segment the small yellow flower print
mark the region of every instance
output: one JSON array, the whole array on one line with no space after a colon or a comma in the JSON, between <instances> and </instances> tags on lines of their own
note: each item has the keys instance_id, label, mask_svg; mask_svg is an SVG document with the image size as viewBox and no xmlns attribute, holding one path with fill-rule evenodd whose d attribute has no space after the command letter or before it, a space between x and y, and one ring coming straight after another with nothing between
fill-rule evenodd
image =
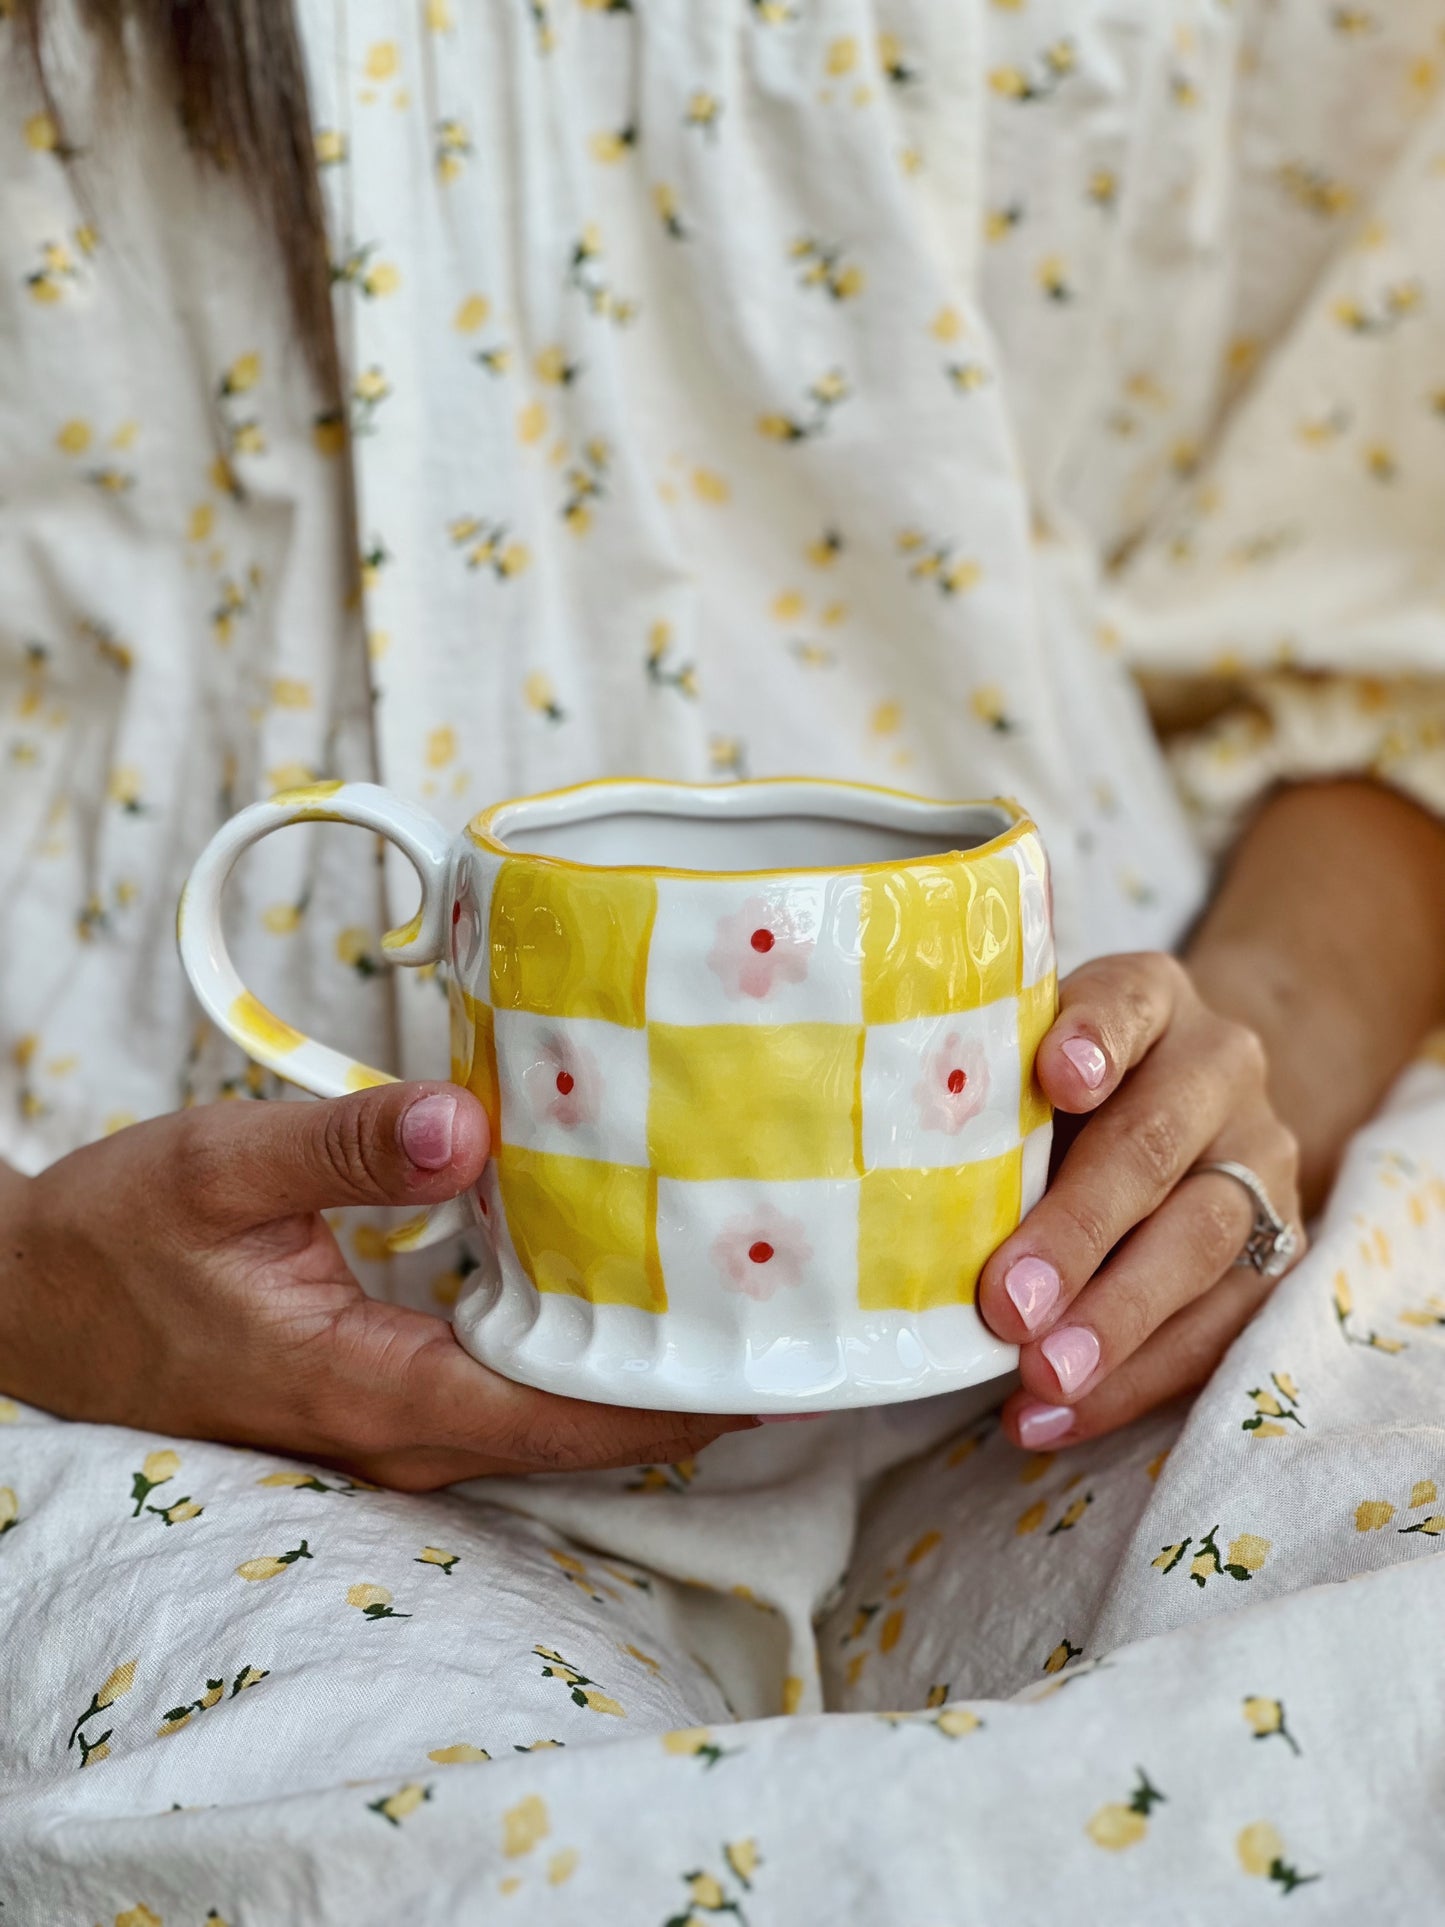
<instances>
[{"instance_id":1,"label":"small yellow flower print","mask_svg":"<svg viewBox=\"0 0 1445 1927\"><path fill-rule=\"evenodd\" d=\"M429 32L438 33L452 32L456 24L450 0L426 0L425 23Z\"/></svg>"},{"instance_id":2,"label":"small yellow flower print","mask_svg":"<svg viewBox=\"0 0 1445 1927\"><path fill-rule=\"evenodd\" d=\"M73 419L64 423L56 435L56 446L63 452L69 454L79 454L85 452L92 440L92 431L88 423L79 419Z\"/></svg>"},{"instance_id":3,"label":"small yellow flower print","mask_svg":"<svg viewBox=\"0 0 1445 1927\"><path fill-rule=\"evenodd\" d=\"M835 367L821 375L806 391L807 407L796 415L772 414L760 416L757 421L758 432L768 438L786 443L799 443L824 433L832 412L848 398L850 391L846 376Z\"/></svg>"},{"instance_id":4,"label":"small yellow flower print","mask_svg":"<svg viewBox=\"0 0 1445 1927\"><path fill-rule=\"evenodd\" d=\"M460 1556L432 1546L426 1546L413 1563L422 1563L440 1568L443 1573L449 1576L460 1562Z\"/></svg>"},{"instance_id":5,"label":"small yellow flower print","mask_svg":"<svg viewBox=\"0 0 1445 1927\"><path fill-rule=\"evenodd\" d=\"M280 1555L258 1557L245 1562L235 1569L238 1576L249 1582L262 1582L277 1577L289 1567L300 1560L314 1558L306 1540L302 1539L297 1547Z\"/></svg>"},{"instance_id":6,"label":"small yellow flower print","mask_svg":"<svg viewBox=\"0 0 1445 1927\"><path fill-rule=\"evenodd\" d=\"M804 236L793 243L789 256L800 264L800 284L806 288L822 288L836 303L850 300L862 292L866 284L864 272L859 265L844 261L841 247L826 244Z\"/></svg>"},{"instance_id":7,"label":"small yellow flower print","mask_svg":"<svg viewBox=\"0 0 1445 1927\"><path fill-rule=\"evenodd\" d=\"M565 713L559 705L550 679L544 672L532 672L525 680L523 688L524 699L528 707L554 724L565 720Z\"/></svg>"},{"instance_id":8,"label":"small yellow flower print","mask_svg":"<svg viewBox=\"0 0 1445 1927\"><path fill-rule=\"evenodd\" d=\"M1255 1739L1267 1739L1277 1735L1284 1739L1294 1753L1298 1756L1301 1749L1287 1729L1283 1704L1278 1700L1261 1696L1250 1696L1243 1701L1243 1713Z\"/></svg>"},{"instance_id":9,"label":"small yellow flower print","mask_svg":"<svg viewBox=\"0 0 1445 1927\"><path fill-rule=\"evenodd\" d=\"M592 1681L563 1659L561 1655L538 1644L532 1651L546 1662L541 1669L543 1677L557 1678L568 1686L570 1696L576 1705L597 1712L625 1718L625 1710L616 1700L601 1692Z\"/></svg>"},{"instance_id":10,"label":"small yellow flower print","mask_svg":"<svg viewBox=\"0 0 1445 1927\"><path fill-rule=\"evenodd\" d=\"M1064 36L1047 47L1031 68L1004 66L992 70L988 75L990 88L1003 98L1022 104L1031 104L1047 100L1073 72L1077 64L1077 54L1073 41Z\"/></svg>"},{"instance_id":11,"label":"small yellow flower print","mask_svg":"<svg viewBox=\"0 0 1445 1927\"><path fill-rule=\"evenodd\" d=\"M430 1751L426 1757L433 1762L439 1764L459 1764L487 1762L492 1758L486 1750L467 1743L459 1743Z\"/></svg>"},{"instance_id":12,"label":"small yellow flower print","mask_svg":"<svg viewBox=\"0 0 1445 1927\"><path fill-rule=\"evenodd\" d=\"M1036 270L1036 277L1042 290L1051 301L1061 305L1070 302L1075 296L1070 282L1067 268L1062 258L1055 253L1040 260Z\"/></svg>"},{"instance_id":13,"label":"small yellow flower print","mask_svg":"<svg viewBox=\"0 0 1445 1927\"><path fill-rule=\"evenodd\" d=\"M722 1747L714 1741L709 1728L689 1728L665 1732L661 1737L664 1751L671 1755L702 1759L705 1771L742 1749Z\"/></svg>"},{"instance_id":14,"label":"small yellow flower print","mask_svg":"<svg viewBox=\"0 0 1445 1927\"><path fill-rule=\"evenodd\" d=\"M553 344L538 352L533 365L538 379L549 385L570 386L581 372L580 364L569 361L560 345Z\"/></svg>"},{"instance_id":15,"label":"small yellow flower print","mask_svg":"<svg viewBox=\"0 0 1445 1927\"><path fill-rule=\"evenodd\" d=\"M453 320L453 327L458 333L468 334L478 332L490 318L491 304L485 295L473 294L466 297L459 306Z\"/></svg>"},{"instance_id":16,"label":"small yellow flower print","mask_svg":"<svg viewBox=\"0 0 1445 1927\"><path fill-rule=\"evenodd\" d=\"M318 129L314 136L314 155L318 167L336 166L344 163L348 157L345 133L334 129Z\"/></svg>"},{"instance_id":17,"label":"small yellow flower print","mask_svg":"<svg viewBox=\"0 0 1445 1927\"><path fill-rule=\"evenodd\" d=\"M1301 1875L1284 1860L1285 1848L1277 1831L1269 1822L1256 1822L1240 1831L1236 1840L1236 1852L1241 1866L1246 1874L1271 1880L1279 1885L1283 1893L1292 1892L1295 1888L1319 1879L1321 1875Z\"/></svg>"},{"instance_id":18,"label":"small yellow flower print","mask_svg":"<svg viewBox=\"0 0 1445 1927\"><path fill-rule=\"evenodd\" d=\"M435 162L438 178L445 184L450 184L461 176L466 161L474 152L467 130L460 122L454 119L443 119L436 124L435 151Z\"/></svg>"},{"instance_id":19,"label":"small yellow flower print","mask_svg":"<svg viewBox=\"0 0 1445 1927\"><path fill-rule=\"evenodd\" d=\"M1060 1672L1075 1659L1082 1656L1083 1648L1074 1648L1066 1636L1051 1652L1045 1662L1042 1670L1047 1674L1052 1675Z\"/></svg>"},{"instance_id":20,"label":"small yellow flower print","mask_svg":"<svg viewBox=\"0 0 1445 1927\"><path fill-rule=\"evenodd\" d=\"M1098 1847L1111 1851L1123 1851L1138 1844L1146 1836L1149 1817L1154 1806L1165 1802L1165 1796L1150 1783L1144 1771L1136 1768L1136 1785L1127 1803L1115 1803L1103 1806L1086 1822L1085 1831Z\"/></svg>"},{"instance_id":21,"label":"small yellow flower print","mask_svg":"<svg viewBox=\"0 0 1445 1927\"><path fill-rule=\"evenodd\" d=\"M1407 1348L1404 1341L1380 1335L1372 1329L1362 1337L1351 1329L1350 1321L1354 1313L1353 1293L1345 1270L1338 1270L1334 1276L1332 1291L1332 1301L1338 1327L1346 1342L1375 1350L1390 1355L1397 1355Z\"/></svg>"},{"instance_id":22,"label":"small yellow flower print","mask_svg":"<svg viewBox=\"0 0 1445 1927\"><path fill-rule=\"evenodd\" d=\"M181 1460L174 1450L168 1448L151 1452L144 1458L141 1470L133 1475L131 1495L135 1503L132 1517L139 1517L144 1503L150 1492L173 1479L180 1468Z\"/></svg>"},{"instance_id":23,"label":"small yellow flower print","mask_svg":"<svg viewBox=\"0 0 1445 1927\"><path fill-rule=\"evenodd\" d=\"M162 1919L141 1902L137 1905L116 1916L114 1920L114 1927L163 1927Z\"/></svg>"},{"instance_id":24,"label":"small yellow flower print","mask_svg":"<svg viewBox=\"0 0 1445 1927\"><path fill-rule=\"evenodd\" d=\"M529 1794L515 1806L503 1813L503 1853L509 1857L520 1857L529 1853L550 1833L550 1821L546 1805L537 1794Z\"/></svg>"},{"instance_id":25,"label":"small yellow flower print","mask_svg":"<svg viewBox=\"0 0 1445 1927\"><path fill-rule=\"evenodd\" d=\"M413 1782L404 1785L392 1794L368 1804L367 1810L375 1813L393 1826L399 1827L433 1796L429 1785Z\"/></svg>"},{"instance_id":26,"label":"small yellow flower print","mask_svg":"<svg viewBox=\"0 0 1445 1927\"><path fill-rule=\"evenodd\" d=\"M729 500L731 492L729 485L725 478L710 468L699 466L693 469L690 478L693 493L699 500L712 505L721 505Z\"/></svg>"},{"instance_id":27,"label":"small yellow flower print","mask_svg":"<svg viewBox=\"0 0 1445 1927\"><path fill-rule=\"evenodd\" d=\"M546 1877L549 1885L557 1886L565 1883L575 1871L580 1857L576 1849L568 1848L557 1851L550 1857L547 1864Z\"/></svg>"},{"instance_id":28,"label":"small yellow flower print","mask_svg":"<svg viewBox=\"0 0 1445 1927\"><path fill-rule=\"evenodd\" d=\"M1251 1388L1247 1395L1255 1406L1251 1416L1241 1423L1241 1429L1259 1439L1268 1439L1286 1436L1285 1424L1291 1422L1304 1430L1304 1422L1298 1412L1298 1390L1289 1374L1272 1374L1272 1386Z\"/></svg>"},{"instance_id":29,"label":"small yellow flower print","mask_svg":"<svg viewBox=\"0 0 1445 1927\"><path fill-rule=\"evenodd\" d=\"M93 1696L89 1705L76 1722L67 1744L67 1749L79 1746L81 1768L109 1756L108 1742L114 1730L109 1728L92 1741L81 1730L87 1723L133 1689L138 1660L133 1660L117 1666Z\"/></svg>"},{"instance_id":30,"label":"small yellow flower print","mask_svg":"<svg viewBox=\"0 0 1445 1927\"><path fill-rule=\"evenodd\" d=\"M262 371L262 361L259 353L252 351L240 356L232 363L222 378L220 392L225 398L248 392L256 386Z\"/></svg>"},{"instance_id":31,"label":"small yellow flower print","mask_svg":"<svg viewBox=\"0 0 1445 1927\"><path fill-rule=\"evenodd\" d=\"M360 371L353 381L351 431L354 436L369 434L375 431L377 412L392 393L390 384L382 370L375 364Z\"/></svg>"},{"instance_id":32,"label":"small yellow flower print","mask_svg":"<svg viewBox=\"0 0 1445 1927\"><path fill-rule=\"evenodd\" d=\"M658 687L667 687L690 699L696 699L698 692L696 669L692 663L672 664L668 660L673 644L671 626L663 620L654 623L649 633L645 662L645 668L649 681Z\"/></svg>"},{"instance_id":33,"label":"small yellow flower print","mask_svg":"<svg viewBox=\"0 0 1445 1927\"><path fill-rule=\"evenodd\" d=\"M410 1618L411 1614L394 1612L392 1604L393 1595L386 1587L370 1582L360 1582L349 1587L346 1594L346 1602L369 1620Z\"/></svg>"},{"instance_id":34,"label":"small yellow flower print","mask_svg":"<svg viewBox=\"0 0 1445 1927\"><path fill-rule=\"evenodd\" d=\"M1333 219L1348 212L1355 206L1356 196L1351 188L1320 170L1300 162L1287 162L1278 169L1278 178L1287 195L1310 214Z\"/></svg>"},{"instance_id":35,"label":"small yellow flower print","mask_svg":"<svg viewBox=\"0 0 1445 1927\"><path fill-rule=\"evenodd\" d=\"M706 90L698 89L689 96L683 121L687 127L699 129L710 136L715 135L723 112L723 105L716 95Z\"/></svg>"},{"instance_id":36,"label":"small yellow flower print","mask_svg":"<svg viewBox=\"0 0 1445 1927\"><path fill-rule=\"evenodd\" d=\"M400 51L395 41L377 41L367 49L363 65L363 71L368 79L374 81L384 81L395 77L400 69Z\"/></svg>"},{"instance_id":37,"label":"small yellow flower print","mask_svg":"<svg viewBox=\"0 0 1445 1927\"><path fill-rule=\"evenodd\" d=\"M1393 1518L1395 1509L1388 1501L1361 1501L1357 1506L1354 1517L1355 1528L1358 1533L1382 1529Z\"/></svg>"},{"instance_id":38,"label":"small yellow flower print","mask_svg":"<svg viewBox=\"0 0 1445 1927\"><path fill-rule=\"evenodd\" d=\"M1059 1519L1050 1528L1047 1536L1054 1536L1074 1528L1082 1519L1088 1507L1093 1501L1093 1493L1085 1493L1071 1502Z\"/></svg>"},{"instance_id":39,"label":"small yellow flower print","mask_svg":"<svg viewBox=\"0 0 1445 1927\"><path fill-rule=\"evenodd\" d=\"M206 1679L204 1690L196 1700L173 1707L163 1716L163 1724L157 1731L157 1737L168 1737L188 1725L192 1719L219 1704L227 1695L224 1677ZM247 1665L235 1677L228 1697L233 1698L268 1677L268 1671Z\"/></svg>"},{"instance_id":40,"label":"small yellow flower print","mask_svg":"<svg viewBox=\"0 0 1445 1927\"><path fill-rule=\"evenodd\" d=\"M654 184L652 190L652 201L654 209L665 231L671 239L684 242L689 236L679 214L676 191L669 183L660 182Z\"/></svg>"},{"instance_id":41,"label":"small yellow flower print","mask_svg":"<svg viewBox=\"0 0 1445 1927\"><path fill-rule=\"evenodd\" d=\"M1388 284L1374 301L1342 296L1332 308L1333 318L1346 331L1357 335L1376 336L1391 333L1403 320L1419 312L1423 298L1422 284L1412 280Z\"/></svg>"},{"instance_id":42,"label":"small yellow flower print","mask_svg":"<svg viewBox=\"0 0 1445 1927\"><path fill-rule=\"evenodd\" d=\"M1109 211L1116 205L1119 185L1117 176L1112 169L1098 168L1091 173L1087 187L1087 199L1095 206Z\"/></svg>"},{"instance_id":43,"label":"small yellow flower print","mask_svg":"<svg viewBox=\"0 0 1445 1927\"><path fill-rule=\"evenodd\" d=\"M335 1485L328 1485L314 1474L294 1469L277 1471L259 1478L257 1485L264 1488L273 1488L304 1490L347 1496L359 1489L374 1489L363 1481L346 1479Z\"/></svg>"},{"instance_id":44,"label":"small yellow flower print","mask_svg":"<svg viewBox=\"0 0 1445 1927\"><path fill-rule=\"evenodd\" d=\"M14 1489L4 1485L0 1490L0 1538L14 1528L19 1522L19 1501Z\"/></svg>"},{"instance_id":45,"label":"small yellow flower print","mask_svg":"<svg viewBox=\"0 0 1445 1927\"><path fill-rule=\"evenodd\" d=\"M877 41L878 64L886 79L895 86L905 86L916 77L917 70L909 65L905 57L901 41L895 34L886 32L879 35Z\"/></svg>"},{"instance_id":46,"label":"small yellow flower print","mask_svg":"<svg viewBox=\"0 0 1445 1927\"><path fill-rule=\"evenodd\" d=\"M590 152L595 160L604 165L610 165L619 162L636 146L639 131L634 123L629 123L619 128L602 130L593 134L588 143Z\"/></svg>"}]
</instances>

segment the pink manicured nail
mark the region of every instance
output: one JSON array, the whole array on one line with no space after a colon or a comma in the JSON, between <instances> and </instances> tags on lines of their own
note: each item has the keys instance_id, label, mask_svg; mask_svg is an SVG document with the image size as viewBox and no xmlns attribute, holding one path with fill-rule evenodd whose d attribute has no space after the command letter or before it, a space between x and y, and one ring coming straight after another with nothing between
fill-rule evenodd
<instances>
[{"instance_id":1,"label":"pink manicured nail","mask_svg":"<svg viewBox=\"0 0 1445 1927\"><path fill-rule=\"evenodd\" d=\"M1100 1047L1089 1039L1079 1036L1064 1041L1060 1047L1063 1053L1073 1066L1088 1089L1092 1091L1100 1088L1107 1074L1108 1064L1104 1053Z\"/></svg>"},{"instance_id":2,"label":"pink manicured nail","mask_svg":"<svg viewBox=\"0 0 1445 1927\"><path fill-rule=\"evenodd\" d=\"M1032 1332L1039 1326L1057 1301L1061 1287L1060 1277L1056 1269L1046 1261L1036 1256L1025 1256L1012 1263L1005 1273L1003 1282L1005 1290L1027 1328Z\"/></svg>"},{"instance_id":3,"label":"pink manicured nail","mask_svg":"<svg viewBox=\"0 0 1445 1927\"><path fill-rule=\"evenodd\" d=\"M402 1116L399 1129L400 1145L411 1163L423 1170L439 1170L451 1161L457 1103L455 1098L446 1094L433 1094L417 1100Z\"/></svg>"},{"instance_id":4,"label":"pink manicured nail","mask_svg":"<svg viewBox=\"0 0 1445 1927\"><path fill-rule=\"evenodd\" d=\"M1075 1416L1071 1408L1036 1404L1020 1411L1018 1419L1019 1436L1023 1445L1030 1449L1036 1449L1057 1441L1071 1429Z\"/></svg>"},{"instance_id":5,"label":"pink manicured nail","mask_svg":"<svg viewBox=\"0 0 1445 1927\"><path fill-rule=\"evenodd\" d=\"M822 1412L761 1415L757 1418L757 1423L762 1425L801 1422L805 1422L827 1416Z\"/></svg>"},{"instance_id":6,"label":"pink manicured nail","mask_svg":"<svg viewBox=\"0 0 1445 1927\"><path fill-rule=\"evenodd\" d=\"M1100 1357L1100 1344L1093 1330L1080 1326L1065 1326L1054 1331L1040 1343L1040 1349L1054 1371L1062 1390L1067 1396L1084 1384L1096 1368Z\"/></svg>"}]
</instances>

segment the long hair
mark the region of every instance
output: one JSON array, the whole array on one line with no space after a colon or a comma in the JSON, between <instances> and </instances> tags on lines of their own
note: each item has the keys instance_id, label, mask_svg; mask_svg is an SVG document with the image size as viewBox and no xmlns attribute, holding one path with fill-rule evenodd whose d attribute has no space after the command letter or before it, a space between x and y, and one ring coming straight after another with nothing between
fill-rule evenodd
<instances>
[{"instance_id":1,"label":"long hair","mask_svg":"<svg viewBox=\"0 0 1445 1927\"><path fill-rule=\"evenodd\" d=\"M135 41L169 93L191 147L208 163L234 174L248 190L281 258L296 328L310 360L329 391L337 388L336 359L323 205L316 169L305 68L291 0L74 0L77 13L96 41L107 75L125 84L131 76L129 41ZM46 16L52 0L10 0L17 28L30 50L46 105L59 125L61 119L46 73Z\"/></svg>"}]
</instances>

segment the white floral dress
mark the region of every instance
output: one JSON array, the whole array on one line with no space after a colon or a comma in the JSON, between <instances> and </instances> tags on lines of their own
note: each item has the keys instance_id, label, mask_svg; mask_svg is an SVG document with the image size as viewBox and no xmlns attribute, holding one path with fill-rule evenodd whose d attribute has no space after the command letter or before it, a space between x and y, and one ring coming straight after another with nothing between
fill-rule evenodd
<instances>
[{"instance_id":1,"label":"white floral dress","mask_svg":"<svg viewBox=\"0 0 1445 1927\"><path fill-rule=\"evenodd\" d=\"M340 415L319 396L290 335L279 271L234 184L199 167L157 97L106 110L77 39L58 46L60 120L36 98L0 4L0 1063L0 1154L31 1171L100 1133L185 1103L279 1094L196 1018L171 947L175 896L204 837L246 800L320 775L376 777L456 826L485 801L595 774L844 774L944 795L1017 794L1039 817L1054 858L1063 960L1175 941L1207 890L1206 852L1271 781L1361 769L1445 805L1445 5L1280 0L301 0L349 397ZM1000 1438L984 1397L733 1437L694 1463L405 1499L261 1454L72 1424L0 1401L0 1901L23 1922L453 1921L510 1905L529 1920L1054 1919L1063 1894L1087 1918L1422 1918L1439 1886L1430 1791L1445 1763L1445 1720L1427 1679L1445 1596L1445 1054L1436 1053L1355 1146L1316 1244L1195 1403L1076 1453L1024 1459ZM412 906L366 838L324 826L268 843L233 886L236 954L268 1006L413 1076L445 1062L444 986L385 968L378 935ZM378 1224L342 1233L372 1289L445 1311L464 1282L465 1253L384 1262ZM1139 694L1210 717L1162 756Z\"/></svg>"}]
</instances>

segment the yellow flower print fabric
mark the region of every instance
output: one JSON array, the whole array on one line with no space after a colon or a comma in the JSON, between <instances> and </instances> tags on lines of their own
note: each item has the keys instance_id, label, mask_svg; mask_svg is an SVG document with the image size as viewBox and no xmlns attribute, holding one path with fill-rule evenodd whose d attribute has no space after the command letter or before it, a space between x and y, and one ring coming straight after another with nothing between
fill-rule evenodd
<instances>
[{"instance_id":1,"label":"yellow flower print fabric","mask_svg":"<svg viewBox=\"0 0 1445 1927\"><path fill-rule=\"evenodd\" d=\"M1269 781L1368 769L1438 804L1445 704L1437 527L1445 431L1441 9L1128 0L745 0L729 12L562 0L300 0L346 380L330 397L308 377L252 218L226 177L200 171L159 101L103 122L82 68L65 70L55 116L36 97L0 14L0 890L0 1153L26 1170L173 1106L280 1094L197 1020L170 950L175 895L205 835L254 797L336 778L378 777L457 828L484 802L598 774L859 776L943 795L1017 794L1051 846L1063 961L1175 940L1206 887L1193 816L1216 837ZM1195 1402L1074 1454L1016 1454L978 1395L739 1435L691 1461L407 1499L333 1472L184 1440L59 1423L0 1398L0 1712L6 1905L127 1926L418 1917L434 1904L548 1922L950 1918L964 1880L1000 1914L1049 1919L1063 1890L1087 1917L1271 1918L1282 1903L1359 1919L1435 1903L1424 1861L1445 1724L1418 1682L1445 1606L1445 1050L1432 1053L1354 1148L1317 1241ZM408 1076L447 1062L440 974L392 971L381 936L415 908L410 871L334 825L270 841L232 885L237 959L262 1006ZM382 1224L337 1222L367 1285L446 1315L476 1262L463 1250L388 1260ZM1174 784L1133 685L1138 669L1173 736Z\"/></svg>"}]
</instances>

